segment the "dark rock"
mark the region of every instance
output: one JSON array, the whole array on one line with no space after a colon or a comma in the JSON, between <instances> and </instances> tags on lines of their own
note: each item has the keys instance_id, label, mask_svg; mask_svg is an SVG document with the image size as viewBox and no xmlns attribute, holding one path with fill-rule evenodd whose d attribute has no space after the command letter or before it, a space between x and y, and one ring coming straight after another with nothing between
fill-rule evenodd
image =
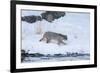
<instances>
[{"instance_id":1,"label":"dark rock","mask_svg":"<svg viewBox=\"0 0 100 73\"><path fill-rule=\"evenodd\" d=\"M31 15L33 16L25 16L20 19L23 21L25 21L29 23L35 23L37 21L41 21L43 19L39 16L35 16Z\"/></svg>"},{"instance_id":2,"label":"dark rock","mask_svg":"<svg viewBox=\"0 0 100 73\"><path fill-rule=\"evenodd\" d=\"M46 11L46 12L41 14L42 18L48 21L49 22L55 21L54 20L64 16L65 14L65 12L52 11Z\"/></svg>"}]
</instances>

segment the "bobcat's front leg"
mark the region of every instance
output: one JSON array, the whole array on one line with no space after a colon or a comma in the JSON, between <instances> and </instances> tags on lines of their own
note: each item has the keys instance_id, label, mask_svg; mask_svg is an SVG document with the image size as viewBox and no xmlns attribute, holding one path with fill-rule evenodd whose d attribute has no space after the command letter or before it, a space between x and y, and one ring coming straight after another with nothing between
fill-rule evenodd
<instances>
[{"instance_id":1,"label":"bobcat's front leg","mask_svg":"<svg viewBox=\"0 0 100 73\"><path fill-rule=\"evenodd\" d=\"M62 44L66 45L67 44L62 41L58 41L58 45Z\"/></svg>"}]
</instances>

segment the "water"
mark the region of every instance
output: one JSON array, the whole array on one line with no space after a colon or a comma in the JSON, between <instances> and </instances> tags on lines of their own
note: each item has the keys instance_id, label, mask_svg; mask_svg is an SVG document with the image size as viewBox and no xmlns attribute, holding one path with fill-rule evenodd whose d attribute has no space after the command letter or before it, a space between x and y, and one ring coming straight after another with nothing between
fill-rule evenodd
<instances>
[{"instance_id":1,"label":"water","mask_svg":"<svg viewBox=\"0 0 100 73\"><path fill-rule=\"evenodd\" d=\"M78 56L76 57L26 57L24 61L22 62L24 63L26 63L29 62L27 63L32 62L53 62L66 61L71 61L84 60L90 60L90 56Z\"/></svg>"}]
</instances>

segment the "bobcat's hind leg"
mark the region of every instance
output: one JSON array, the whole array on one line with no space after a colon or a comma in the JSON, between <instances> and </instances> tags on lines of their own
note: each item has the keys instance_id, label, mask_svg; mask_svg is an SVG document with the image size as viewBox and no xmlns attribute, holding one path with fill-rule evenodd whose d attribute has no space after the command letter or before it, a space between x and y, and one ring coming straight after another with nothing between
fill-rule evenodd
<instances>
[{"instance_id":1,"label":"bobcat's hind leg","mask_svg":"<svg viewBox=\"0 0 100 73\"><path fill-rule=\"evenodd\" d=\"M42 38L38 41L42 41L44 39Z\"/></svg>"},{"instance_id":2,"label":"bobcat's hind leg","mask_svg":"<svg viewBox=\"0 0 100 73\"><path fill-rule=\"evenodd\" d=\"M48 39L47 38L46 43L49 43L51 41Z\"/></svg>"}]
</instances>

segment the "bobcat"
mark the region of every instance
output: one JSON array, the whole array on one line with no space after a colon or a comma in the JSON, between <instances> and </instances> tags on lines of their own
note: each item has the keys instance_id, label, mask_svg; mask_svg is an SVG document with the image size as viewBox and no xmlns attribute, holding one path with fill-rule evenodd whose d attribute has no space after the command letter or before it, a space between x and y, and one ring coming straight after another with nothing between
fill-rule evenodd
<instances>
[{"instance_id":1,"label":"bobcat","mask_svg":"<svg viewBox=\"0 0 100 73\"><path fill-rule=\"evenodd\" d=\"M45 39L46 41L46 43L48 43L52 40L58 41L57 42L58 45L63 44L65 45L66 43L63 42L63 40L67 40L67 36L59 33L51 32L47 31L49 32L45 32L43 36L44 37L39 40L41 41Z\"/></svg>"}]
</instances>

